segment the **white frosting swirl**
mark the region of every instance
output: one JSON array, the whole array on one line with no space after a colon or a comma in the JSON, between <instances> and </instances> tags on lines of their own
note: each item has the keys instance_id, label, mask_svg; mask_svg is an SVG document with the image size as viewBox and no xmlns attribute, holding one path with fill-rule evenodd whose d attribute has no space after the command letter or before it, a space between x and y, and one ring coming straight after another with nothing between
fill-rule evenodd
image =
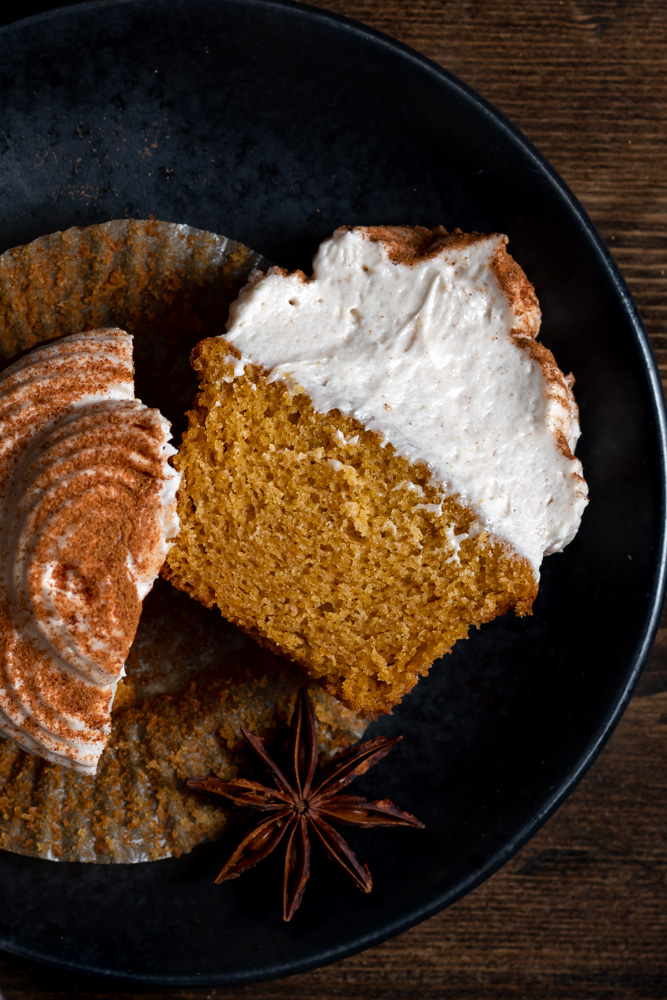
<instances>
[{"instance_id":1,"label":"white frosting swirl","mask_svg":"<svg viewBox=\"0 0 667 1000\"><path fill-rule=\"evenodd\" d=\"M111 704L138 621L141 601L151 587L178 528L175 499L179 476L170 466L169 424L163 417L134 398L131 336L119 330L102 330L67 337L33 351L0 374L0 732L33 753L80 770L94 772L109 734Z\"/></svg>"}]
</instances>

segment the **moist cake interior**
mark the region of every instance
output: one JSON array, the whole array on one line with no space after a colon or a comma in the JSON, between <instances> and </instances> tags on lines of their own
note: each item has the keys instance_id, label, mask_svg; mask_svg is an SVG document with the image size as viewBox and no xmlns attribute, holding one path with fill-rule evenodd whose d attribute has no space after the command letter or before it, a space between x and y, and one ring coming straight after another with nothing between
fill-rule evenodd
<instances>
[{"instance_id":1,"label":"moist cake interior","mask_svg":"<svg viewBox=\"0 0 667 1000\"><path fill-rule=\"evenodd\" d=\"M479 625L515 607L518 614L529 613L538 586L528 561L479 526L471 509L430 481L427 467L402 458L376 434L336 410L323 414L315 410L306 395L268 378L259 366L246 364L244 374L234 376L237 352L222 338L208 338L195 349L193 362L203 382L176 464L184 478L179 498L181 533L163 570L167 578L209 607L217 606L222 614L260 642L298 662L347 705L370 717L391 710L437 658L466 636L471 625Z\"/></svg>"}]
</instances>

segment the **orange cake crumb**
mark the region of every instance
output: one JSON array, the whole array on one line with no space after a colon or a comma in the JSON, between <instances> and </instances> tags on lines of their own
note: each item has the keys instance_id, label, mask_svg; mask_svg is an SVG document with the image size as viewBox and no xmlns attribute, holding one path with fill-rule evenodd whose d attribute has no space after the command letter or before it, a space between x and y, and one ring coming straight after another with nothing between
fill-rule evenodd
<instances>
[{"instance_id":1,"label":"orange cake crumb","mask_svg":"<svg viewBox=\"0 0 667 1000\"><path fill-rule=\"evenodd\" d=\"M432 483L427 466L407 461L357 421L336 411L317 413L307 396L269 379L259 366L246 366L244 375L232 378L237 354L223 338L207 338L194 351L193 362L202 384L180 452L174 461L183 478L179 498L181 534L169 554L165 571L167 579L209 607L217 606L223 615L263 644L297 662L349 707L370 717L390 711L437 659L468 633L470 625L480 625L513 608L520 614L529 613L538 588L529 563L486 531L471 531L476 518L470 508Z\"/></svg>"}]
</instances>

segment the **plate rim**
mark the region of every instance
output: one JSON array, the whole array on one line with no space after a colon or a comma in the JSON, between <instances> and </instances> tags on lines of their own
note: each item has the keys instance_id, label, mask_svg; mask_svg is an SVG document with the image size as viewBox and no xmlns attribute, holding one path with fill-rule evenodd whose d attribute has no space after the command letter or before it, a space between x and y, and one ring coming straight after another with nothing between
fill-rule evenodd
<instances>
[{"instance_id":1,"label":"plate rim","mask_svg":"<svg viewBox=\"0 0 667 1000\"><path fill-rule=\"evenodd\" d=\"M308 958L278 963L260 970L244 969L217 975L168 975L132 973L122 974L102 967L66 962L37 953L28 947L22 948L0 942L2 951L44 966L104 979L108 983L174 986L224 986L270 981L314 970L372 948L404 932L449 907L492 876L533 837L575 789L607 743L628 704L651 649L660 620L667 581L667 407L655 357L641 316L620 269L585 208L555 169L515 124L478 92L440 64L388 34L339 13L293 0L204 0L222 6L277 8L332 24L406 59L472 104L506 134L536 166L565 203L604 270L611 279L638 346L650 388L650 409L660 447L660 467L655 476L660 488L661 531L656 546L651 594L639 647L628 667L625 684L604 724L568 776L519 832L468 878L407 915L350 942L326 949ZM18 27L78 12L99 10L99 0L86 0L80 3L67 3L0 25L0 38ZM103 0L103 8L165 4L169 0Z\"/></svg>"}]
</instances>

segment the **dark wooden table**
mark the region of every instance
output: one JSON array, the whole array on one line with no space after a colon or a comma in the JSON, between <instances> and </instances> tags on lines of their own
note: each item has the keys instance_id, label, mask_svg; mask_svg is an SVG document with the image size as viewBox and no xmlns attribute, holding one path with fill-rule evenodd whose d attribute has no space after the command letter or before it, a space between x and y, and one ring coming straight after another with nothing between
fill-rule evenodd
<instances>
[{"instance_id":1,"label":"dark wooden table","mask_svg":"<svg viewBox=\"0 0 667 1000\"><path fill-rule=\"evenodd\" d=\"M570 1000L664 1000L667 994L667 618L664 614L653 652L629 708L604 752L577 790L540 833L496 876L461 902L399 938L334 966L283 981L234 989L124 989L0 955L0 986L7 1000L51 1000L76 997L209 998L276 1000L283 998L398 1000L444 998ZM357 19L402 40L462 78L514 121L548 158L584 204L621 267L645 322L665 381L667 374L667 9L666 0L326 0L318 5Z\"/></svg>"}]
</instances>

